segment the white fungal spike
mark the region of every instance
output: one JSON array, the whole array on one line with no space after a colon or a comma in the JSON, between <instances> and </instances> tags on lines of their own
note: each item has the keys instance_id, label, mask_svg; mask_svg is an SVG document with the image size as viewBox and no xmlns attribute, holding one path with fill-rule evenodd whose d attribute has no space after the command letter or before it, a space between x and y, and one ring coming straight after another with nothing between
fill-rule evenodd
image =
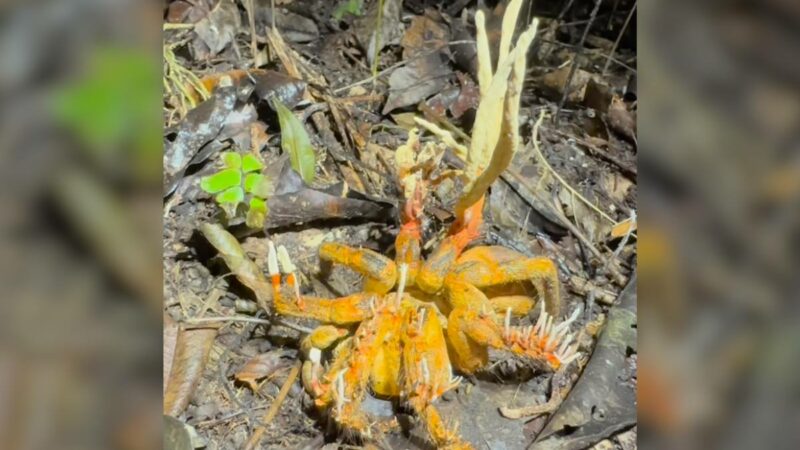
<instances>
[{"instance_id":1,"label":"white fungal spike","mask_svg":"<svg viewBox=\"0 0 800 450\"><path fill-rule=\"evenodd\" d=\"M376 307L375 298L373 295L371 298L370 296L368 303L371 312L374 316L376 313Z\"/></svg>"},{"instance_id":2,"label":"white fungal spike","mask_svg":"<svg viewBox=\"0 0 800 450\"><path fill-rule=\"evenodd\" d=\"M418 333L422 333L424 325L425 318L425 314L427 310L427 308L421 308L420 313L419 311L418 328Z\"/></svg>"},{"instance_id":3,"label":"white fungal spike","mask_svg":"<svg viewBox=\"0 0 800 450\"><path fill-rule=\"evenodd\" d=\"M536 329L538 330L537 335L539 339L542 339L546 333L547 323L549 319L549 315L544 311L542 311L536 325Z\"/></svg>"},{"instance_id":4,"label":"white fungal spike","mask_svg":"<svg viewBox=\"0 0 800 450\"><path fill-rule=\"evenodd\" d=\"M539 316L537 321L533 329L535 333L539 334L540 330L541 331L547 316L546 312L542 311Z\"/></svg>"},{"instance_id":5,"label":"white fungal spike","mask_svg":"<svg viewBox=\"0 0 800 450\"><path fill-rule=\"evenodd\" d=\"M563 329L569 328L570 324L576 320L580 312L581 308L576 308L568 319L564 321L554 328L554 333L558 333Z\"/></svg>"},{"instance_id":6,"label":"white fungal spike","mask_svg":"<svg viewBox=\"0 0 800 450\"><path fill-rule=\"evenodd\" d=\"M335 380L336 394L336 405L337 415L341 416L342 412L342 408L345 403L349 402L345 395L345 390L344 375L348 369L343 369L338 372Z\"/></svg>"},{"instance_id":7,"label":"white fungal spike","mask_svg":"<svg viewBox=\"0 0 800 450\"><path fill-rule=\"evenodd\" d=\"M556 356L564 354L572 340L572 336L570 335L566 337L566 338L560 345L558 349L556 351Z\"/></svg>"},{"instance_id":8,"label":"white fungal spike","mask_svg":"<svg viewBox=\"0 0 800 450\"><path fill-rule=\"evenodd\" d=\"M430 384L430 374L426 358L422 358L421 363L421 368L423 376L423 378L426 384Z\"/></svg>"},{"instance_id":9,"label":"white fungal spike","mask_svg":"<svg viewBox=\"0 0 800 450\"><path fill-rule=\"evenodd\" d=\"M397 293L397 297L396 297L398 305L400 304L405 288L407 276L408 268L408 264L402 262L399 266L399 276Z\"/></svg>"},{"instance_id":10,"label":"white fungal spike","mask_svg":"<svg viewBox=\"0 0 800 450\"><path fill-rule=\"evenodd\" d=\"M510 331L511 318L512 308L508 307L506 311L504 323L504 334L506 338L509 337Z\"/></svg>"},{"instance_id":11,"label":"white fungal spike","mask_svg":"<svg viewBox=\"0 0 800 450\"><path fill-rule=\"evenodd\" d=\"M309 350L309 359L312 363L317 364L319 364L321 360L321 351L319 348L313 347Z\"/></svg>"},{"instance_id":12,"label":"white fungal spike","mask_svg":"<svg viewBox=\"0 0 800 450\"><path fill-rule=\"evenodd\" d=\"M282 273L287 274L296 272L296 268L291 260L287 250L282 244L277 249L277 258L280 264L281 269Z\"/></svg>"},{"instance_id":13,"label":"white fungal spike","mask_svg":"<svg viewBox=\"0 0 800 450\"><path fill-rule=\"evenodd\" d=\"M280 274L277 255L274 244L271 240L267 242L268 248L268 253L267 262L269 274L272 276L275 276Z\"/></svg>"}]
</instances>

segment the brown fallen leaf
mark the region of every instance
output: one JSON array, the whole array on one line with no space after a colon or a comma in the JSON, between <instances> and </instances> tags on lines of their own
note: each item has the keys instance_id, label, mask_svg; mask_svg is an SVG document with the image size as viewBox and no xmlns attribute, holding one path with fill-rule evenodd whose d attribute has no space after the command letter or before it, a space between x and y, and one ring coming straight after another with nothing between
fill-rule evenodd
<instances>
[{"instance_id":1,"label":"brown fallen leaf","mask_svg":"<svg viewBox=\"0 0 800 450\"><path fill-rule=\"evenodd\" d=\"M168 315L164 313L163 324L163 344L162 348L163 368L163 392L166 392L168 380L175 354L178 334L179 334L179 325Z\"/></svg>"},{"instance_id":2,"label":"brown fallen leaf","mask_svg":"<svg viewBox=\"0 0 800 450\"><path fill-rule=\"evenodd\" d=\"M220 0L219 2L205 18L196 23L194 30L199 38L209 49L211 55L215 55L219 53L232 42L241 26L241 18L236 4L231 0Z\"/></svg>"},{"instance_id":3,"label":"brown fallen leaf","mask_svg":"<svg viewBox=\"0 0 800 450\"><path fill-rule=\"evenodd\" d=\"M567 101L574 103L582 103L586 93L587 86L590 80L594 80L597 84L604 84L597 74L593 74L577 67L571 81ZM548 91L554 93L559 97L563 94L571 68L571 63L565 66L543 75L539 78L538 83Z\"/></svg>"},{"instance_id":4,"label":"brown fallen leaf","mask_svg":"<svg viewBox=\"0 0 800 450\"><path fill-rule=\"evenodd\" d=\"M381 2L369 2L363 15L354 19L352 28L358 43L366 53L368 66L372 66L376 56L384 47L396 43L403 33L401 20L402 0L385 0ZM383 6L383 11L379 14L379 5ZM382 20L378 26L378 16Z\"/></svg>"},{"instance_id":5,"label":"brown fallen leaf","mask_svg":"<svg viewBox=\"0 0 800 450\"><path fill-rule=\"evenodd\" d=\"M242 368L234 374L235 379L248 385L253 392L257 392L258 388L258 381L271 375L281 368L288 367L291 363L287 360L283 359L284 353L280 352L271 352L258 355L248 360Z\"/></svg>"},{"instance_id":6,"label":"brown fallen leaf","mask_svg":"<svg viewBox=\"0 0 800 450\"><path fill-rule=\"evenodd\" d=\"M614 96L608 109L608 121L610 128L621 135L631 143L636 144L636 123L635 112L629 111L624 101L617 96Z\"/></svg>"},{"instance_id":7,"label":"brown fallen leaf","mask_svg":"<svg viewBox=\"0 0 800 450\"><path fill-rule=\"evenodd\" d=\"M276 8L273 11L271 3L275 0L254 0L255 14L255 24L257 30L271 29L274 24L277 29L288 41L301 43L313 41L318 38L320 33L317 24L312 20L299 14L292 12L285 8ZM248 1L242 3L247 7ZM275 2L277 7L279 3Z\"/></svg>"},{"instance_id":8,"label":"brown fallen leaf","mask_svg":"<svg viewBox=\"0 0 800 450\"><path fill-rule=\"evenodd\" d=\"M178 334L174 357L164 395L164 414L175 417L181 414L188 404L205 367L210 349L217 335L218 329L214 327L205 327L201 328L182 328Z\"/></svg>"},{"instance_id":9,"label":"brown fallen leaf","mask_svg":"<svg viewBox=\"0 0 800 450\"><path fill-rule=\"evenodd\" d=\"M452 73L449 63L449 56L447 45L449 38L449 30L440 23L427 16L417 16L412 19L411 24L404 34L401 44L404 48L403 57L408 63L391 74L389 81L390 89L388 98L382 112L386 114L397 108L413 105L441 91L447 84L447 78Z\"/></svg>"}]
</instances>

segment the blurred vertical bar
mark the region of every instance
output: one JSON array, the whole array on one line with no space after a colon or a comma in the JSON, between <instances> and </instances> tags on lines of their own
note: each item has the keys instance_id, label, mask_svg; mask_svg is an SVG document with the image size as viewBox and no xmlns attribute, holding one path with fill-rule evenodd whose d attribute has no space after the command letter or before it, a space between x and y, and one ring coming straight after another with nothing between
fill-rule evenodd
<instances>
[{"instance_id":1,"label":"blurred vertical bar","mask_svg":"<svg viewBox=\"0 0 800 450\"><path fill-rule=\"evenodd\" d=\"M0 313L0 449L31 449L158 448L161 444L161 156L162 152L161 37L161 4L132 0L4 1L0 9L0 181Z\"/></svg>"},{"instance_id":2,"label":"blurred vertical bar","mask_svg":"<svg viewBox=\"0 0 800 450\"><path fill-rule=\"evenodd\" d=\"M761 2L699 2L683 0L668 2L647 1L639 5L639 109L640 177L639 290L640 338L638 400L641 448L710 449L800 449L800 329L798 321L798 268L800 264L800 80L800 12L797 2L772 0Z\"/></svg>"}]
</instances>

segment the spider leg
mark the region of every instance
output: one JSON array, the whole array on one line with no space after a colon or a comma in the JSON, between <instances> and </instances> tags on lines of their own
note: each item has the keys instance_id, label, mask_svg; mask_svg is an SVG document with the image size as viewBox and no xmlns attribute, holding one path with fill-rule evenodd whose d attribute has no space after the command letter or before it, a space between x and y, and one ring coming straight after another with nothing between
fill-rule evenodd
<instances>
[{"instance_id":1,"label":"spider leg","mask_svg":"<svg viewBox=\"0 0 800 450\"><path fill-rule=\"evenodd\" d=\"M503 316L498 317L491 303L480 289L452 273L445 282L450 300L454 308L448 318L447 332L454 363L458 369L466 373L471 373L487 364L489 347L505 350L526 358L545 362L551 369L556 370L562 365L569 363L577 357L577 344L572 343L573 337L569 332L569 326L575 317L556 325L553 316L544 311L540 314L539 323L530 327L511 327L513 308L509 306Z\"/></svg>"},{"instance_id":2,"label":"spider leg","mask_svg":"<svg viewBox=\"0 0 800 450\"><path fill-rule=\"evenodd\" d=\"M268 241L268 268L271 279L273 291L273 302L277 312L283 315L316 319L322 322L342 325L360 322L373 315L377 294L363 292L338 298L330 299L301 295L294 265L291 261L285 248L281 246L276 250L274 243ZM282 284L282 274L286 282Z\"/></svg>"},{"instance_id":3,"label":"spider leg","mask_svg":"<svg viewBox=\"0 0 800 450\"><path fill-rule=\"evenodd\" d=\"M538 257L528 258L521 254L502 247L490 246L478 246L470 249L459 258L457 264L453 269L452 273L467 282L481 289L511 283L528 281L533 284L537 291L544 299L545 310L552 315L556 315L560 312L561 302L559 290L560 284L556 265L552 260L546 257Z\"/></svg>"},{"instance_id":4,"label":"spider leg","mask_svg":"<svg viewBox=\"0 0 800 450\"><path fill-rule=\"evenodd\" d=\"M447 426L432 403L445 392L456 387L460 383L461 377L454 377L441 325L433 305L418 309L414 307L406 308L403 332L403 367L405 378L404 389L406 400L424 422L429 433L437 448L472 448L458 437L455 427Z\"/></svg>"},{"instance_id":5,"label":"spider leg","mask_svg":"<svg viewBox=\"0 0 800 450\"><path fill-rule=\"evenodd\" d=\"M373 364L380 352L385 350L385 344L391 333L400 329L401 319L396 310L389 307L383 307L378 310L374 316L366 320L361 324L352 338L337 347L331 366L322 379L315 402L321 408L331 407L333 419L347 432L352 432L365 437L371 437L371 429L368 417L360 408L373 373Z\"/></svg>"},{"instance_id":6,"label":"spider leg","mask_svg":"<svg viewBox=\"0 0 800 450\"><path fill-rule=\"evenodd\" d=\"M301 341L301 349L306 357L302 369L302 382L308 393L313 394L319 387L323 370L321 361L322 357L322 352L330 347L348 334L348 330L329 325L322 325L314 330Z\"/></svg>"},{"instance_id":7,"label":"spider leg","mask_svg":"<svg viewBox=\"0 0 800 450\"><path fill-rule=\"evenodd\" d=\"M389 292L396 282L397 278L397 270L395 262L380 253L367 249L355 248L337 243L327 242L320 245L319 254L321 259L346 266L365 276L364 291L381 295Z\"/></svg>"}]
</instances>

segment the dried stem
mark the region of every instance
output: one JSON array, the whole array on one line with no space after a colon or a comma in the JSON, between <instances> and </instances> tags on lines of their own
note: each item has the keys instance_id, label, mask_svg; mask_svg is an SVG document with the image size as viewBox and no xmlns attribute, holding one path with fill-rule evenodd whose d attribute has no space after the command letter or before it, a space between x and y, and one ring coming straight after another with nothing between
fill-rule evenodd
<instances>
[{"instance_id":1,"label":"dried stem","mask_svg":"<svg viewBox=\"0 0 800 450\"><path fill-rule=\"evenodd\" d=\"M287 396L299 373L302 364L298 360L292 368L279 393L269 409L264 416L262 423L247 442L244 447L245 450L252 450L257 448L268 426L276 416L280 407Z\"/></svg>"}]
</instances>

